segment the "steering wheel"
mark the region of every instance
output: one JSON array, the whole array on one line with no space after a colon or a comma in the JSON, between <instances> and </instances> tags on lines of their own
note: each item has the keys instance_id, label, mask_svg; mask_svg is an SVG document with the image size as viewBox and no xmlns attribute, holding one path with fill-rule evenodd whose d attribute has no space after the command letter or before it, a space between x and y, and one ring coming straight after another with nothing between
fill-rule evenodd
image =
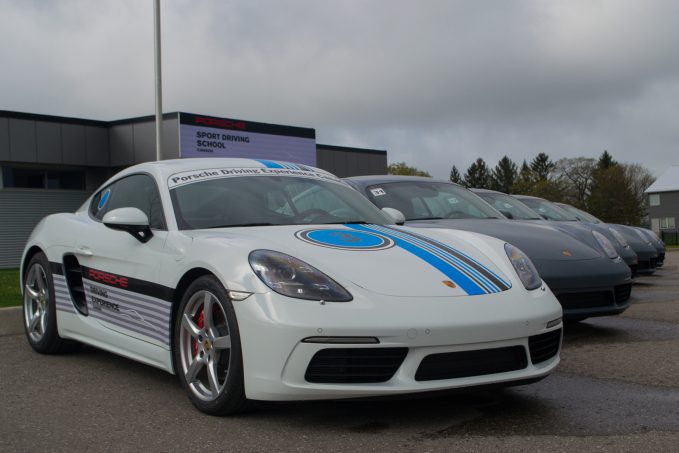
<instances>
[{"instance_id":1,"label":"steering wheel","mask_svg":"<svg viewBox=\"0 0 679 453\"><path fill-rule=\"evenodd\" d=\"M327 215L329 215L326 211L318 208L313 208L302 211L297 216L297 217L303 220L311 220L315 217Z\"/></svg>"},{"instance_id":2,"label":"steering wheel","mask_svg":"<svg viewBox=\"0 0 679 453\"><path fill-rule=\"evenodd\" d=\"M464 216L462 212L460 211L453 211L451 212L446 214L444 217L448 219L455 219L464 218Z\"/></svg>"}]
</instances>

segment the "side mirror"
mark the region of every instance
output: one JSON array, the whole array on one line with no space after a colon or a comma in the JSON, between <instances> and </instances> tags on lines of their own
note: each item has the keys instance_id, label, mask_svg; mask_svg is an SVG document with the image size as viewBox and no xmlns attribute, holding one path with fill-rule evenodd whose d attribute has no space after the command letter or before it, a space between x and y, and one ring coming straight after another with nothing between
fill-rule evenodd
<instances>
[{"instance_id":1,"label":"side mirror","mask_svg":"<svg viewBox=\"0 0 679 453\"><path fill-rule=\"evenodd\" d=\"M500 212L506 217L509 219L513 219L513 215L508 211L501 210Z\"/></svg>"},{"instance_id":2,"label":"side mirror","mask_svg":"<svg viewBox=\"0 0 679 453\"><path fill-rule=\"evenodd\" d=\"M385 207L381 209L385 213L398 225L402 225L404 224L406 219L405 218L404 214L400 211L396 209L388 207Z\"/></svg>"},{"instance_id":3,"label":"side mirror","mask_svg":"<svg viewBox=\"0 0 679 453\"><path fill-rule=\"evenodd\" d=\"M151 231L147 215L138 208L130 207L121 208L115 209L105 214L102 220L103 224L111 229L125 231L133 236L142 243L148 242L153 235Z\"/></svg>"}]
</instances>

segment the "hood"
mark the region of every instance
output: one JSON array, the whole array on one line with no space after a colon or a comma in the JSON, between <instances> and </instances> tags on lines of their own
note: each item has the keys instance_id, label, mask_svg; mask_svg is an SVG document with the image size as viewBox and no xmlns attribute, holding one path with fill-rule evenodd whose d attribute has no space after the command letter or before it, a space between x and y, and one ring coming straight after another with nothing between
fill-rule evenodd
<instances>
[{"instance_id":1,"label":"hood","mask_svg":"<svg viewBox=\"0 0 679 453\"><path fill-rule=\"evenodd\" d=\"M594 259L601 256L595 249L567 234L547 225L537 224L529 222L499 219L439 219L433 220L407 222L407 225L415 227L445 228L471 231L488 235L500 239L518 247L533 260L538 261L550 260L567 261L573 261Z\"/></svg>"},{"instance_id":2,"label":"hood","mask_svg":"<svg viewBox=\"0 0 679 453\"><path fill-rule=\"evenodd\" d=\"M508 290L513 285L506 272L512 271L503 249L501 254L484 237L463 232L419 230L398 226L358 225L288 225L276 226L199 230L190 232L195 241L204 240L215 241L213 251L220 243L247 249L246 253L258 249L267 249L289 254L313 266L346 287L350 283L366 290L384 295L406 297L442 297L489 294ZM495 263L504 260L500 265Z\"/></svg>"}]
</instances>

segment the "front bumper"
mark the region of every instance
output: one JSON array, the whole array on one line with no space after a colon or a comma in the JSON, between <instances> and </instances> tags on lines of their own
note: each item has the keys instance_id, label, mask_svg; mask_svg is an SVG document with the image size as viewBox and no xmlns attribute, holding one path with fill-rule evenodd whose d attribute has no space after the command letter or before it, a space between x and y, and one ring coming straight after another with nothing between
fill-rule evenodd
<instances>
[{"instance_id":1,"label":"front bumper","mask_svg":"<svg viewBox=\"0 0 679 453\"><path fill-rule=\"evenodd\" d=\"M628 265L622 260L611 260L606 258L570 262L558 261L533 261L542 277L556 296L563 308L564 319L575 319L588 317L612 315L621 313L629 307L629 301L631 293L631 271Z\"/></svg>"},{"instance_id":2,"label":"front bumper","mask_svg":"<svg viewBox=\"0 0 679 453\"><path fill-rule=\"evenodd\" d=\"M350 291L355 299L350 303L322 303L288 298L274 293L256 294L243 301L234 302L242 343L246 395L249 399L274 401L351 398L423 392L492 384L501 384L541 378L550 373L559 363L560 336L555 355L533 364L530 345L539 335L560 330L562 325L559 321L547 328L547 323L561 318L561 309L548 287L529 292L522 289L512 289L503 293L469 297L410 298L378 295L354 286ZM405 355L388 379L382 382L310 382L307 372L314 356L325 349L352 349L405 348ZM518 347L525 352L526 364L519 369L472 376L424 380L415 378L424 358L432 355L468 351L482 351ZM322 338L333 337L368 337L377 339L378 344L340 344L303 342L308 337Z\"/></svg>"}]
</instances>

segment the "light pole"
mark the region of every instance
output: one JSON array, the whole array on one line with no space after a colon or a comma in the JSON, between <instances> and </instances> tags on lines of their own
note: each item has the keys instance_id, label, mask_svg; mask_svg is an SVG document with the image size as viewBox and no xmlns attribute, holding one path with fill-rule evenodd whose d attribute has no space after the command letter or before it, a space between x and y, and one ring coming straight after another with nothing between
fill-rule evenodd
<instances>
[{"instance_id":1,"label":"light pole","mask_svg":"<svg viewBox=\"0 0 679 453\"><path fill-rule=\"evenodd\" d=\"M156 145L156 161L161 160L162 140L162 86L161 63L161 47L160 0L154 0L154 56L155 63L154 67L155 79L155 113Z\"/></svg>"}]
</instances>

